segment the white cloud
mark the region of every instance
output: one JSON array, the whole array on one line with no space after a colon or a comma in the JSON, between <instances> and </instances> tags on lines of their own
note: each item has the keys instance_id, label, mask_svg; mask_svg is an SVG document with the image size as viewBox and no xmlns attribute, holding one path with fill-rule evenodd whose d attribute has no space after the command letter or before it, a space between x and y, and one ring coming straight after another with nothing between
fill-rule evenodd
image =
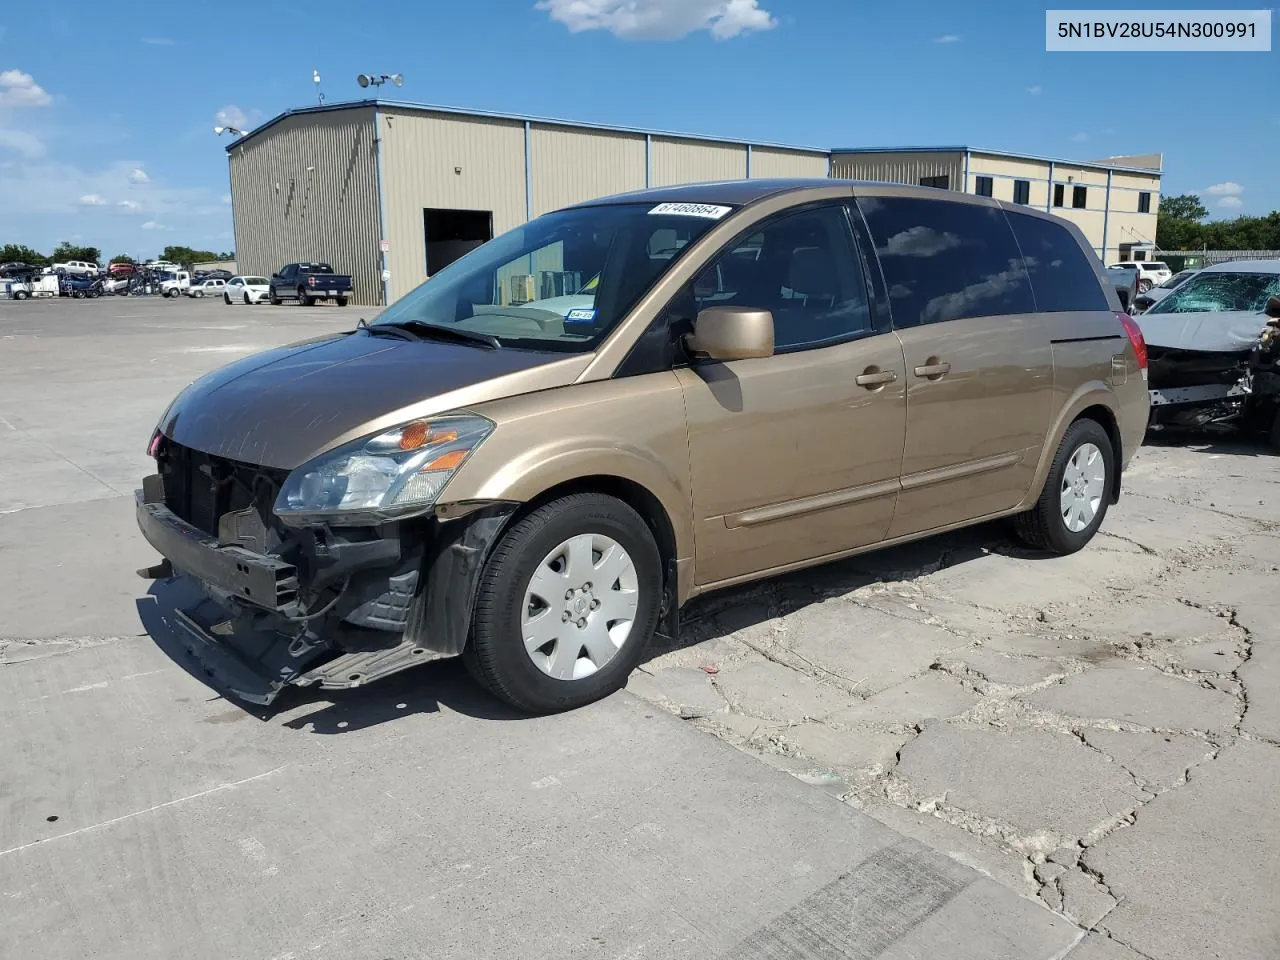
<instances>
[{"instance_id":1,"label":"white cloud","mask_svg":"<svg viewBox=\"0 0 1280 960\"><path fill-rule=\"evenodd\" d=\"M1080 143L1088 142L1090 138L1088 133L1084 132L1077 132L1069 138L1071 142Z\"/></svg>"},{"instance_id":2,"label":"white cloud","mask_svg":"<svg viewBox=\"0 0 1280 960\"><path fill-rule=\"evenodd\" d=\"M1210 195L1215 196L1234 197L1242 193L1244 189L1239 183L1232 181L1227 181L1209 186L1204 192Z\"/></svg>"},{"instance_id":3,"label":"white cloud","mask_svg":"<svg viewBox=\"0 0 1280 960\"><path fill-rule=\"evenodd\" d=\"M141 224L141 229L146 230L168 230L170 228L159 222L152 220L148 220Z\"/></svg>"},{"instance_id":4,"label":"white cloud","mask_svg":"<svg viewBox=\"0 0 1280 960\"><path fill-rule=\"evenodd\" d=\"M79 197L77 204L81 206L104 206L108 205L108 201L99 194L89 193Z\"/></svg>"},{"instance_id":5,"label":"white cloud","mask_svg":"<svg viewBox=\"0 0 1280 960\"><path fill-rule=\"evenodd\" d=\"M141 39L144 44L162 46L172 46L177 42L171 38L165 37L145 37Z\"/></svg>"},{"instance_id":6,"label":"white cloud","mask_svg":"<svg viewBox=\"0 0 1280 960\"><path fill-rule=\"evenodd\" d=\"M131 183L138 184L145 184L150 182L150 178L142 168L136 166L130 173L128 178Z\"/></svg>"},{"instance_id":7,"label":"white cloud","mask_svg":"<svg viewBox=\"0 0 1280 960\"><path fill-rule=\"evenodd\" d=\"M947 34L935 38L934 42L941 44L951 44L960 42L961 38L959 35Z\"/></svg>"},{"instance_id":8,"label":"white cloud","mask_svg":"<svg viewBox=\"0 0 1280 960\"><path fill-rule=\"evenodd\" d=\"M122 200L117 203L117 207L126 212L135 212L141 210L141 204L131 200Z\"/></svg>"},{"instance_id":9,"label":"white cloud","mask_svg":"<svg viewBox=\"0 0 1280 960\"><path fill-rule=\"evenodd\" d=\"M1243 204L1241 199L1237 196L1231 195L1221 197L1218 203L1219 207L1231 209L1237 209L1241 208Z\"/></svg>"},{"instance_id":10,"label":"white cloud","mask_svg":"<svg viewBox=\"0 0 1280 960\"><path fill-rule=\"evenodd\" d=\"M229 104L216 112L215 120L218 125L226 127L233 127L240 130L247 130L249 121L245 112L235 105Z\"/></svg>"},{"instance_id":11,"label":"white cloud","mask_svg":"<svg viewBox=\"0 0 1280 960\"><path fill-rule=\"evenodd\" d=\"M221 201L224 205L230 205L232 202L232 198L231 194L227 193L222 196Z\"/></svg>"},{"instance_id":12,"label":"white cloud","mask_svg":"<svg viewBox=\"0 0 1280 960\"><path fill-rule=\"evenodd\" d=\"M24 157L32 159L42 157L45 153L45 144L38 136L21 130L7 129L0 128L0 151L8 149L16 152Z\"/></svg>"},{"instance_id":13,"label":"white cloud","mask_svg":"<svg viewBox=\"0 0 1280 960\"><path fill-rule=\"evenodd\" d=\"M548 12L552 19L563 24L573 33L602 29L626 39L651 40L676 40L696 31L707 30L717 39L727 39L750 32L772 29L778 22L768 11L760 7L760 0L538 0L536 8Z\"/></svg>"},{"instance_id":14,"label":"white cloud","mask_svg":"<svg viewBox=\"0 0 1280 960\"><path fill-rule=\"evenodd\" d=\"M38 107L50 105L52 97L35 82L31 75L15 69L0 72L0 106L9 107Z\"/></svg>"},{"instance_id":15,"label":"white cloud","mask_svg":"<svg viewBox=\"0 0 1280 960\"><path fill-rule=\"evenodd\" d=\"M1039 85L1034 85L1026 88L1027 93L1032 96L1039 96L1042 92L1043 88Z\"/></svg>"}]
</instances>

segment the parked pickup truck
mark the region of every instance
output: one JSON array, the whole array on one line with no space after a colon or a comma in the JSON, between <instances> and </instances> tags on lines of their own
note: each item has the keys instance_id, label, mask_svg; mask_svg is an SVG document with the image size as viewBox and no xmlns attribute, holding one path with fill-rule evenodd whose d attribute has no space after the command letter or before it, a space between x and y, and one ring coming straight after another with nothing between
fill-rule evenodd
<instances>
[{"instance_id":1,"label":"parked pickup truck","mask_svg":"<svg viewBox=\"0 0 1280 960\"><path fill-rule=\"evenodd\" d=\"M272 305L278 305L285 299L297 300L300 304L309 306L318 301L333 299L338 306L346 306L352 287L352 276L337 274L328 263L304 262L287 265L269 279L269 300Z\"/></svg>"}]
</instances>

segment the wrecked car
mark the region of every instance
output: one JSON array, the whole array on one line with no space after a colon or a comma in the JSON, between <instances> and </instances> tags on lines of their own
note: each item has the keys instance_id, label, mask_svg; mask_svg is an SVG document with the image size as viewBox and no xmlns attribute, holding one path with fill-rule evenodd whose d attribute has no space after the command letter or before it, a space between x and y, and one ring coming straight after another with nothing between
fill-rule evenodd
<instances>
[{"instance_id":1,"label":"wrecked car","mask_svg":"<svg viewBox=\"0 0 1280 960\"><path fill-rule=\"evenodd\" d=\"M1280 292L1280 260L1233 261L1205 268L1137 318L1147 344L1149 363L1149 384L1153 425L1203 426L1237 419L1250 392L1249 360L1267 321L1265 309L1269 299Z\"/></svg>"},{"instance_id":2,"label":"wrecked car","mask_svg":"<svg viewBox=\"0 0 1280 960\"><path fill-rule=\"evenodd\" d=\"M1268 320L1250 357L1249 368L1251 391L1245 405L1245 421L1251 428L1265 434L1276 451L1280 453L1280 296L1272 296L1264 309Z\"/></svg>"},{"instance_id":3,"label":"wrecked car","mask_svg":"<svg viewBox=\"0 0 1280 960\"><path fill-rule=\"evenodd\" d=\"M1034 548L1063 555L1081 549L1098 531L1146 428L1145 345L1076 225L1020 205L932 189L823 180L704 183L596 200L540 217L468 253L366 324L241 359L190 384L162 415L148 447L157 467L137 495L137 524L164 559L141 575L198 581L207 597L170 617L189 652L219 687L246 701L269 704L285 686L357 687L429 660L459 656L485 688L524 711L549 712L581 706L623 687L654 635L677 636L681 606L707 592L1004 516Z\"/></svg>"}]
</instances>

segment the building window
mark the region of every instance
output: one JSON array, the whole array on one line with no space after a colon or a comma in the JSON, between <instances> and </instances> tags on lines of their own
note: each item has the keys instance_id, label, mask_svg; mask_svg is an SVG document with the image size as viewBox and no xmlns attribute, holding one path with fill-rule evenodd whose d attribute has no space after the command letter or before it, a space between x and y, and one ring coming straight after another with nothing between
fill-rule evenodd
<instances>
[{"instance_id":1,"label":"building window","mask_svg":"<svg viewBox=\"0 0 1280 960\"><path fill-rule=\"evenodd\" d=\"M1025 180L1017 180L1014 182L1013 195L1013 199L1016 204L1029 205L1030 201L1030 182Z\"/></svg>"},{"instance_id":2,"label":"building window","mask_svg":"<svg viewBox=\"0 0 1280 960\"><path fill-rule=\"evenodd\" d=\"M919 183L921 186L945 189L949 189L949 175L942 175L940 176L921 177Z\"/></svg>"},{"instance_id":3,"label":"building window","mask_svg":"<svg viewBox=\"0 0 1280 960\"><path fill-rule=\"evenodd\" d=\"M1053 207L1064 207L1064 184L1055 184L1053 188Z\"/></svg>"},{"instance_id":4,"label":"building window","mask_svg":"<svg viewBox=\"0 0 1280 960\"><path fill-rule=\"evenodd\" d=\"M1076 209L1085 209L1087 205L1087 188L1082 186L1075 186L1073 189L1073 198L1072 207Z\"/></svg>"},{"instance_id":5,"label":"building window","mask_svg":"<svg viewBox=\"0 0 1280 960\"><path fill-rule=\"evenodd\" d=\"M1151 194L1148 192L1140 192L1138 198L1138 213L1150 213L1151 199Z\"/></svg>"},{"instance_id":6,"label":"building window","mask_svg":"<svg viewBox=\"0 0 1280 960\"><path fill-rule=\"evenodd\" d=\"M977 176L976 179L975 193L980 196L989 197L993 197L993 178L989 176Z\"/></svg>"}]
</instances>

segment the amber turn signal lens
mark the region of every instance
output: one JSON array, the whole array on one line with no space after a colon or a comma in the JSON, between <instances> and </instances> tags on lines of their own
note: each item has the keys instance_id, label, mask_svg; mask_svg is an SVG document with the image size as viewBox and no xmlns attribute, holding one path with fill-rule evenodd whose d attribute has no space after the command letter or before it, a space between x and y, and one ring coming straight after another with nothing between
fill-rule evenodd
<instances>
[{"instance_id":1,"label":"amber turn signal lens","mask_svg":"<svg viewBox=\"0 0 1280 960\"><path fill-rule=\"evenodd\" d=\"M424 465L421 472L429 472L451 470L456 469L466 458L468 451L462 450L457 450L442 455Z\"/></svg>"},{"instance_id":2,"label":"amber turn signal lens","mask_svg":"<svg viewBox=\"0 0 1280 960\"><path fill-rule=\"evenodd\" d=\"M404 451L410 451L418 449L426 444L430 431L430 425L425 422L416 422L408 425L402 429L399 441L399 448Z\"/></svg>"}]
</instances>

